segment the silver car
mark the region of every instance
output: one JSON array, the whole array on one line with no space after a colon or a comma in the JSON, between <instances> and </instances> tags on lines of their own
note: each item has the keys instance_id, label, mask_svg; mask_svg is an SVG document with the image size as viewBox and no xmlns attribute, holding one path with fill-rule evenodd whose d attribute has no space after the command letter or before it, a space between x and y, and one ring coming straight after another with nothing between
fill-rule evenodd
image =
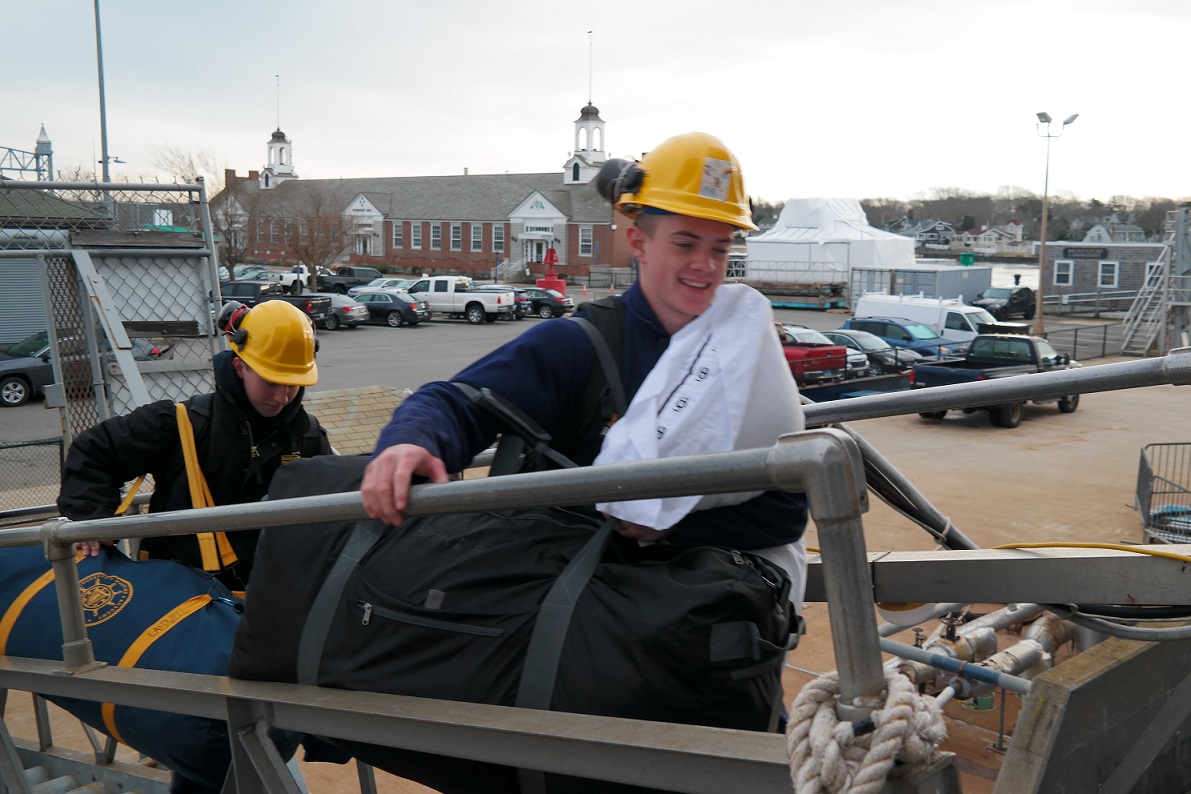
<instances>
[{"instance_id":1,"label":"silver car","mask_svg":"<svg viewBox=\"0 0 1191 794\"><path fill-rule=\"evenodd\" d=\"M368 308L362 303L347 295L336 293L314 293L319 297L331 298L332 312L318 324L326 330L335 330L342 327L347 328L355 327L368 322L369 316Z\"/></svg>"}]
</instances>

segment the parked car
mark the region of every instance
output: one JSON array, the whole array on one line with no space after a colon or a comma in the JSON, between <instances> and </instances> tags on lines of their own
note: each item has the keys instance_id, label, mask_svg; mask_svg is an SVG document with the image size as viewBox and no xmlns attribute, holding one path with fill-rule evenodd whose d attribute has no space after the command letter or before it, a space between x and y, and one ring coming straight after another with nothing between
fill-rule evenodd
<instances>
[{"instance_id":1,"label":"parked car","mask_svg":"<svg viewBox=\"0 0 1191 794\"><path fill-rule=\"evenodd\" d=\"M846 348L826 341L815 340L804 342L799 341L794 334L794 328L788 328L775 321L774 325L782 348L783 355L797 383L801 385L844 380L846 368Z\"/></svg>"},{"instance_id":2,"label":"parked car","mask_svg":"<svg viewBox=\"0 0 1191 794\"><path fill-rule=\"evenodd\" d=\"M11 407L22 405L43 392L45 386L53 382L54 377L50 359L50 348L47 332L39 332L13 345L4 353L0 353L0 405Z\"/></svg>"},{"instance_id":3,"label":"parked car","mask_svg":"<svg viewBox=\"0 0 1191 794\"><path fill-rule=\"evenodd\" d=\"M511 291L514 293L514 311L513 315L510 319L520 320L531 313L531 303L525 295L523 288L500 284L477 285L477 289L489 292L499 292L501 293Z\"/></svg>"},{"instance_id":4,"label":"parked car","mask_svg":"<svg viewBox=\"0 0 1191 794\"><path fill-rule=\"evenodd\" d=\"M402 290L407 290L409 286L415 283L416 279L408 278L383 277L374 279L365 285L351 287L347 290L347 294L353 297L362 292L391 289Z\"/></svg>"},{"instance_id":5,"label":"parked car","mask_svg":"<svg viewBox=\"0 0 1191 794\"><path fill-rule=\"evenodd\" d=\"M983 308L967 304L957 299L928 298L917 295L869 293L857 298L852 314L858 319L869 318L896 317L911 323L921 323L958 350L966 350L968 344L987 326L996 325L996 319Z\"/></svg>"},{"instance_id":6,"label":"parked car","mask_svg":"<svg viewBox=\"0 0 1191 794\"><path fill-rule=\"evenodd\" d=\"M267 267L257 264L241 264L233 267L232 271L237 279L247 279L276 280L276 274L271 271Z\"/></svg>"},{"instance_id":7,"label":"parked car","mask_svg":"<svg viewBox=\"0 0 1191 794\"><path fill-rule=\"evenodd\" d=\"M1004 320L1016 315L1028 320L1035 316L1036 306L1036 297L1034 292L1030 287L1017 286L1013 287L991 287L983 291L978 297L971 301L972 305L982 307L998 320Z\"/></svg>"},{"instance_id":8,"label":"parked car","mask_svg":"<svg viewBox=\"0 0 1191 794\"><path fill-rule=\"evenodd\" d=\"M845 322L844 328L867 331L883 339L895 347L909 349L926 356L963 354L967 348L966 344L952 342L940 336L923 323L913 322L902 318L882 317L854 317Z\"/></svg>"},{"instance_id":9,"label":"parked car","mask_svg":"<svg viewBox=\"0 0 1191 794\"><path fill-rule=\"evenodd\" d=\"M48 333L42 331L10 346L6 352L0 353L0 406L16 407L41 394L46 386L53 382L54 377ZM172 357L171 346L163 341L138 337L130 337L134 360L145 361ZM104 358L110 357L110 348L105 345L102 349Z\"/></svg>"},{"instance_id":10,"label":"parked car","mask_svg":"<svg viewBox=\"0 0 1191 794\"><path fill-rule=\"evenodd\" d=\"M420 321L431 318L429 304L424 300L418 300L405 291L375 291L358 294L355 299L366 307L371 322L383 322L392 327L399 327L403 325L417 325Z\"/></svg>"},{"instance_id":11,"label":"parked car","mask_svg":"<svg viewBox=\"0 0 1191 794\"><path fill-rule=\"evenodd\" d=\"M1044 339L1027 335L987 334L975 337L965 358L941 360L916 364L912 371L913 389L927 388L1077 368L1082 366L1067 354L1058 352ZM1026 402L1022 401L963 408L964 412L987 411L992 425L1007 428L1017 427L1022 419ZM1034 400L1035 404L1056 402L1060 413L1072 413L1078 408L1080 394L1074 394L1053 398ZM918 414L924 419L943 419L947 409Z\"/></svg>"},{"instance_id":12,"label":"parked car","mask_svg":"<svg viewBox=\"0 0 1191 794\"><path fill-rule=\"evenodd\" d=\"M785 323L784 327L799 344L834 345L843 345L846 349L845 379L864 377L872 373L868 356L862 352L830 338L824 333L806 326Z\"/></svg>"},{"instance_id":13,"label":"parked car","mask_svg":"<svg viewBox=\"0 0 1191 794\"><path fill-rule=\"evenodd\" d=\"M324 297L331 300L331 313L319 322L319 326L327 330L335 330L339 328L352 328L369 321L370 314L366 305L351 297L337 293L311 293L317 297Z\"/></svg>"},{"instance_id":14,"label":"parked car","mask_svg":"<svg viewBox=\"0 0 1191 794\"><path fill-rule=\"evenodd\" d=\"M851 329L839 329L822 332L827 338L854 351L859 351L867 356L873 374L891 374L905 371L923 357L918 352L908 349L895 347L885 340L866 331Z\"/></svg>"},{"instance_id":15,"label":"parked car","mask_svg":"<svg viewBox=\"0 0 1191 794\"><path fill-rule=\"evenodd\" d=\"M560 317L574 310L574 303L572 299L554 290L537 287L524 287L519 289L531 304L530 312L544 319L555 317Z\"/></svg>"}]
</instances>

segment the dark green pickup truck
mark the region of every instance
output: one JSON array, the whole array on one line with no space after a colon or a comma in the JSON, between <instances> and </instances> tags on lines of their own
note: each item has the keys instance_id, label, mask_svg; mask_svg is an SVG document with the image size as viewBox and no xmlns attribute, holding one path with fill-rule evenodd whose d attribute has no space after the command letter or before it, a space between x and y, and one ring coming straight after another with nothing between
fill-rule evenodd
<instances>
[{"instance_id":1,"label":"dark green pickup truck","mask_svg":"<svg viewBox=\"0 0 1191 794\"><path fill-rule=\"evenodd\" d=\"M317 326L332 313L332 303L329 297L313 295L291 295L280 282L257 280L237 280L221 282L220 287L222 302L237 301L249 307L268 300L282 300L299 307Z\"/></svg>"},{"instance_id":2,"label":"dark green pickup truck","mask_svg":"<svg viewBox=\"0 0 1191 794\"><path fill-rule=\"evenodd\" d=\"M1030 336L1003 334L982 334L974 338L965 357L939 360L928 363L916 363L912 368L911 387L915 389L963 383L1041 372L1074 368L1082 366L1067 355L1056 351L1044 338ZM964 412L987 411L992 425L1010 428L1019 426L1024 412L1025 402L1017 402L964 408ZM1078 408L1079 394L1061 397L1056 400L1034 401L1040 404L1046 402L1057 402L1059 412L1072 413ZM947 410L921 413L922 418L943 419Z\"/></svg>"}]
</instances>

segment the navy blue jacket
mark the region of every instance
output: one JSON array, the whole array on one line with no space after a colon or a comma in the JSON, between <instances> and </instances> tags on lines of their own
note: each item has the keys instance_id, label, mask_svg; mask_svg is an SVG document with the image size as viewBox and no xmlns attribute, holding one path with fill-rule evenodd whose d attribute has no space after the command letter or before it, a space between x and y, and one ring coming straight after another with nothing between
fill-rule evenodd
<instances>
[{"instance_id":1,"label":"navy blue jacket","mask_svg":"<svg viewBox=\"0 0 1191 794\"><path fill-rule=\"evenodd\" d=\"M596 355L583 329L569 320L540 321L524 333L461 371L453 380L479 388L486 386L524 411L554 437L573 420L574 410ZM375 454L392 445L407 443L424 447L443 460L448 471L460 471L494 440L500 429L489 413L470 404L460 391L447 382L430 382L402 402L378 439ZM678 523L674 541L712 544L751 550L792 542L802 535L807 515L805 496L774 491L739 505L694 512ZM629 403L669 344L669 337L638 287L634 285L621 298L625 306L624 351L621 375ZM560 450L580 465L590 465L598 451L598 442L582 450Z\"/></svg>"}]
</instances>

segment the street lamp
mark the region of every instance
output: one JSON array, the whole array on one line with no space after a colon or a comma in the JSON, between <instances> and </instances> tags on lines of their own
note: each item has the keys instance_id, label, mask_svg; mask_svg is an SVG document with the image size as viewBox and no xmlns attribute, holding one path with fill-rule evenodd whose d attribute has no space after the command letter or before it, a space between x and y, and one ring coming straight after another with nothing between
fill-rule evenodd
<instances>
[{"instance_id":1,"label":"street lamp","mask_svg":"<svg viewBox=\"0 0 1191 794\"><path fill-rule=\"evenodd\" d=\"M110 181L109 165L112 160L108 152L103 61L99 0L94 0L94 8L97 55L101 134L101 152L102 158L99 162L102 166L102 180L106 183Z\"/></svg>"},{"instance_id":2,"label":"street lamp","mask_svg":"<svg viewBox=\"0 0 1191 794\"><path fill-rule=\"evenodd\" d=\"M1079 114L1073 114L1064 120L1058 132L1053 134L1050 129L1052 119L1047 112L1038 112L1037 117L1038 121L1036 128L1037 135L1046 139L1046 167L1044 181L1044 192L1042 210L1038 289L1036 295L1036 305L1033 332L1034 336L1042 336L1044 332L1043 309L1047 272L1047 256L1046 252L1048 217L1048 193L1050 140L1063 134L1065 127L1075 121ZM1046 129L1042 129L1044 124Z\"/></svg>"}]
</instances>

